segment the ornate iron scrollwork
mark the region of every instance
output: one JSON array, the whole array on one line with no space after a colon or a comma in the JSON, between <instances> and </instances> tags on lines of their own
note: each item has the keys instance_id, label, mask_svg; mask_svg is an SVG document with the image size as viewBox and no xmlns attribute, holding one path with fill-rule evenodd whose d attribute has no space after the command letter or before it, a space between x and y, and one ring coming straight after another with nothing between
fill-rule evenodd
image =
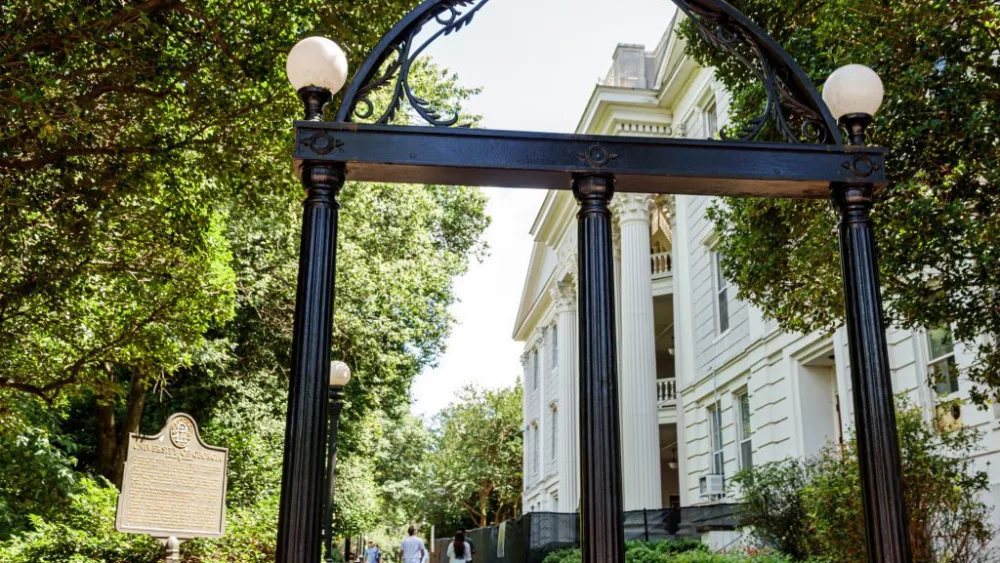
<instances>
[{"instance_id":1,"label":"ornate iron scrollwork","mask_svg":"<svg viewBox=\"0 0 1000 563\"><path fill-rule=\"evenodd\" d=\"M703 37L710 43L736 58L754 73L765 89L767 98L763 112L750 120L738 132L735 139L747 141L756 139L768 123L772 122L779 133L786 141L793 143L805 142L832 144L843 144L842 137L832 117L808 77L788 54L761 29L744 15L721 0L673 0L697 27Z\"/></svg>"},{"instance_id":2,"label":"ornate iron scrollwork","mask_svg":"<svg viewBox=\"0 0 1000 563\"><path fill-rule=\"evenodd\" d=\"M435 0L423 3L386 36L363 66L355 80L361 82L351 87L338 114L338 121L352 121L356 119L377 124L387 124L396 117L405 100L424 121L433 126L450 127L459 124L460 115L445 117L428 101L415 94L409 81L412 65L431 43L439 38L459 31L472 22L475 15L489 0ZM391 84L392 96L388 106L378 117L374 117L376 107L371 97L377 92ZM418 43L418 37L428 24L439 26L429 37Z\"/></svg>"},{"instance_id":3,"label":"ornate iron scrollwork","mask_svg":"<svg viewBox=\"0 0 1000 563\"><path fill-rule=\"evenodd\" d=\"M752 71L762 83L767 93L767 102L763 112L749 121L736 135L736 140L755 140L770 121L787 142L844 144L840 131L812 83L791 57L759 27L723 0L672 0L688 16L707 40L738 59ZM423 121L433 126L448 127L459 125L460 115L442 116L440 110L414 92L409 82L412 65L431 43L442 37L459 31L471 23L476 14L489 0L426 0L392 29L378 44L354 78L337 113L337 121L346 122L357 120L375 124L387 124L397 116L405 100ZM392 88L388 107L377 116L373 95L384 88ZM423 40L418 37L425 30L431 34Z\"/></svg>"}]
</instances>

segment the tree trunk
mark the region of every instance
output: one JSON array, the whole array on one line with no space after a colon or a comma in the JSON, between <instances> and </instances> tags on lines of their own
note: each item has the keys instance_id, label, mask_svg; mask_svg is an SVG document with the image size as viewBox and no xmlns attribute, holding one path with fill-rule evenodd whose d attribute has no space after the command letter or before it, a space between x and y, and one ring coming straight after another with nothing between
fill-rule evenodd
<instances>
[{"instance_id":1,"label":"tree trunk","mask_svg":"<svg viewBox=\"0 0 1000 563\"><path fill-rule=\"evenodd\" d=\"M95 404L97 431L97 467L100 474L110 481L114 482L115 470L115 462L117 454L117 438L114 405L114 399L102 396L95 396Z\"/></svg>"},{"instance_id":2,"label":"tree trunk","mask_svg":"<svg viewBox=\"0 0 1000 563\"><path fill-rule=\"evenodd\" d=\"M139 429L146 395L146 384L141 373L135 372L132 377L128 399L126 416L123 421L114 462L114 472L112 481L120 490L122 482L124 467L128 450L130 433L137 433Z\"/></svg>"}]
</instances>

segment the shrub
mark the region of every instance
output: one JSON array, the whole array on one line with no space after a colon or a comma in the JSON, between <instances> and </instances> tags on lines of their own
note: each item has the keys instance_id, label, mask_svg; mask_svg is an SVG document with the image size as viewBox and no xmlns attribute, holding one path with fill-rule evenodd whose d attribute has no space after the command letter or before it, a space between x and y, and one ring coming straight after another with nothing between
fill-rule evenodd
<instances>
[{"instance_id":1,"label":"shrub","mask_svg":"<svg viewBox=\"0 0 1000 563\"><path fill-rule=\"evenodd\" d=\"M707 554L707 546L695 539L677 539L651 542L633 541L626 542L626 563L669 563L681 560L676 558L682 554L694 553ZM581 551L577 548L552 552L544 559L543 563L580 563L582 559ZM691 563L703 561L699 559L690 559ZM713 561L706 558L706 562Z\"/></svg>"},{"instance_id":2,"label":"shrub","mask_svg":"<svg viewBox=\"0 0 1000 563\"><path fill-rule=\"evenodd\" d=\"M741 524L751 528L754 535L763 542L796 559L812 556L824 556L839 563L864 563L867 559L859 466L856 451L856 439L852 437L846 444L828 446L808 465L793 461L761 465L733 477L743 488L746 503L740 514ZM981 561L988 557L989 544L995 533L987 506L979 500L988 487L988 477L984 472L974 471L971 458L979 446L980 434L969 427L945 427L924 421L920 410L902 401L897 407L897 424L903 464L904 497L909 518L909 534L915 561L958 563Z\"/></svg>"},{"instance_id":3,"label":"shrub","mask_svg":"<svg viewBox=\"0 0 1000 563\"><path fill-rule=\"evenodd\" d=\"M989 479L985 472L973 470L971 456L980 448L981 436L976 429L962 426L946 427L925 421L920 410L904 403L897 408L897 423L902 459L904 495L909 522L909 535L915 561L958 563L980 561L988 557L989 544L996 531L990 524L990 509L979 500L988 489ZM856 443L853 439L843 447L828 447L816 463L814 476L804 493L824 552L841 563L866 562L863 512Z\"/></svg>"},{"instance_id":4,"label":"shrub","mask_svg":"<svg viewBox=\"0 0 1000 563\"><path fill-rule=\"evenodd\" d=\"M279 496L275 494L252 506L237 508L228 512L226 532L223 537L212 540L196 540L186 543L182 548L185 563L272 563L276 556L277 525L279 508Z\"/></svg>"},{"instance_id":5,"label":"shrub","mask_svg":"<svg viewBox=\"0 0 1000 563\"><path fill-rule=\"evenodd\" d=\"M803 494L808 481L808 471L805 464L797 460L788 460L780 462L762 465L737 473L732 480L738 485L744 497L737 517L741 526L753 530L752 534L764 543L797 560L820 554L821 550L804 501Z\"/></svg>"},{"instance_id":6,"label":"shrub","mask_svg":"<svg viewBox=\"0 0 1000 563\"><path fill-rule=\"evenodd\" d=\"M16 535L0 545L0 561L7 563L37 563L41 561L49 563L159 563L163 549L160 543L145 536L121 534L114 531L115 508L118 494L116 489L108 483L85 478L80 480L78 492L70 495L69 502L64 510L48 518L31 514L31 529Z\"/></svg>"},{"instance_id":7,"label":"shrub","mask_svg":"<svg viewBox=\"0 0 1000 563\"><path fill-rule=\"evenodd\" d=\"M163 551L162 543L146 536L117 533L114 529L115 511L119 492L107 482L85 478L80 480L78 493L70 495L66 509L54 517L30 516L31 529L16 535L0 545L0 563L160 563ZM183 562L188 563L272 563L275 557L279 498L275 493L254 505L228 510L226 536L212 540L193 540L182 544Z\"/></svg>"}]
</instances>

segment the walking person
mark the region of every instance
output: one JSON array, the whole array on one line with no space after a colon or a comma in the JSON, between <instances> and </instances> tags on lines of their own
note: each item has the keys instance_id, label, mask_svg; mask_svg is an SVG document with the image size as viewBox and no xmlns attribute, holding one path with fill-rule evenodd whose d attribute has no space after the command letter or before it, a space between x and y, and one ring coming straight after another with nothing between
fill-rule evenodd
<instances>
[{"instance_id":1,"label":"walking person","mask_svg":"<svg viewBox=\"0 0 1000 563\"><path fill-rule=\"evenodd\" d=\"M474 557L476 554L476 547L469 534L466 529L459 529L458 531L464 534L465 542L470 549L471 555Z\"/></svg>"},{"instance_id":2,"label":"walking person","mask_svg":"<svg viewBox=\"0 0 1000 563\"><path fill-rule=\"evenodd\" d=\"M453 542L448 545L447 554L447 563L464 563L472 560L472 551L470 546L466 543L464 531L460 531L456 532Z\"/></svg>"},{"instance_id":3,"label":"walking person","mask_svg":"<svg viewBox=\"0 0 1000 563\"><path fill-rule=\"evenodd\" d=\"M403 540L400 547L400 563L422 563L427 556L427 552L422 539L416 536L416 527L410 526L408 530L408 537Z\"/></svg>"},{"instance_id":4,"label":"walking person","mask_svg":"<svg viewBox=\"0 0 1000 563\"><path fill-rule=\"evenodd\" d=\"M364 556L364 563L381 563L382 558L382 554L373 540L369 540L368 547L365 551Z\"/></svg>"}]
</instances>

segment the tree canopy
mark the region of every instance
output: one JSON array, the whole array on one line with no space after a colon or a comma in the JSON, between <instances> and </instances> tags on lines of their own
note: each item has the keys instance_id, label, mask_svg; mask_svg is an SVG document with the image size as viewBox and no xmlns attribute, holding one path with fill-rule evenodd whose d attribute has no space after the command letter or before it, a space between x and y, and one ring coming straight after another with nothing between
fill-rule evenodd
<instances>
[{"instance_id":1,"label":"tree canopy","mask_svg":"<svg viewBox=\"0 0 1000 563\"><path fill-rule=\"evenodd\" d=\"M873 215L878 237L883 294L889 321L904 328L951 326L957 339L973 343L978 359L967 375L979 386L974 398L983 402L994 396L1000 383L1000 259L1000 135L1000 7L991 1L823 0L739 0L732 3L769 32L819 82L843 64L858 63L873 67L885 81L886 99L870 130L873 143L888 147L888 187L877 194ZM835 227L837 219L828 201L733 199L713 208L726 273L739 287L740 297L757 305L785 329L799 331L830 330L841 323L844 313ZM733 95L732 115L735 125L758 113L764 100L762 87L744 67L714 49L689 26L685 31L691 52L703 63L718 68L717 76Z\"/></svg>"},{"instance_id":2,"label":"tree canopy","mask_svg":"<svg viewBox=\"0 0 1000 563\"><path fill-rule=\"evenodd\" d=\"M445 534L465 522L475 527L485 527L519 516L523 486L522 469L523 442L522 429L522 386L519 380L513 387L492 390L471 386L460 390L456 400L437 416L434 426L435 444L427 460L427 491L424 495L426 517L439 524Z\"/></svg>"}]
</instances>

